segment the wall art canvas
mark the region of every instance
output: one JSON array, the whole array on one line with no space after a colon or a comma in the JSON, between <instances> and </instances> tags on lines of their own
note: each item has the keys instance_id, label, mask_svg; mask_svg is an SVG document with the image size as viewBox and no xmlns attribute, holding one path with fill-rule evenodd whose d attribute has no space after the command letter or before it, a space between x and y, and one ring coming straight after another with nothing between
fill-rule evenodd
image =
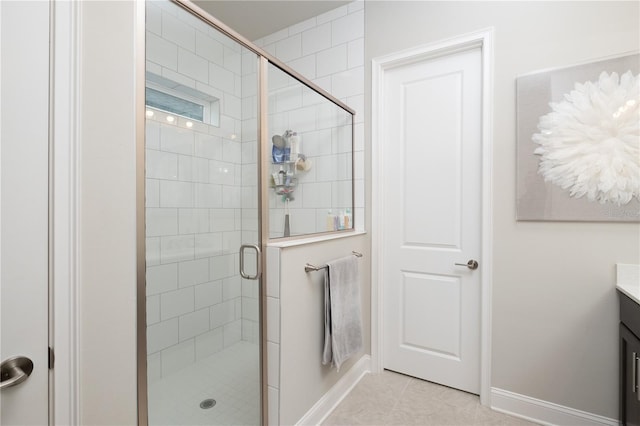
<instances>
[{"instance_id":1,"label":"wall art canvas","mask_svg":"<svg viewBox=\"0 0 640 426\"><path fill-rule=\"evenodd\" d=\"M555 70L538 72L517 77L517 220L523 220L640 222L640 88L639 84L640 54L633 54Z\"/></svg>"}]
</instances>

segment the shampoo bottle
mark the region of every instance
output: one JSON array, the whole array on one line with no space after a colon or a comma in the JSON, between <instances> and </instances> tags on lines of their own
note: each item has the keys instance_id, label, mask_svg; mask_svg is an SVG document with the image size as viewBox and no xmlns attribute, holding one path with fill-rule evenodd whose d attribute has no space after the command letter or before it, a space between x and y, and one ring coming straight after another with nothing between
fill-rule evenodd
<instances>
[{"instance_id":1,"label":"shampoo bottle","mask_svg":"<svg viewBox=\"0 0 640 426\"><path fill-rule=\"evenodd\" d=\"M286 162L291 160L292 159L291 154L291 137L293 133L290 129L284 132L283 138L285 143L284 148L284 161Z\"/></svg>"},{"instance_id":2,"label":"shampoo bottle","mask_svg":"<svg viewBox=\"0 0 640 426\"><path fill-rule=\"evenodd\" d=\"M290 143L290 160L295 162L298 158L298 156L300 152L300 138L297 133L298 132L292 132L292 133L289 139Z\"/></svg>"}]
</instances>

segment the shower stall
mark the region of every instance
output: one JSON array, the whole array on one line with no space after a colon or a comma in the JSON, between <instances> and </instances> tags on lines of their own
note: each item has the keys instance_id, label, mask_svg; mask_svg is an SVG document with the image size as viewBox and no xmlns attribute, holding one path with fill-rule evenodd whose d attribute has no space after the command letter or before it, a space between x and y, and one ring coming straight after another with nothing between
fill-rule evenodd
<instances>
[{"instance_id":1,"label":"shower stall","mask_svg":"<svg viewBox=\"0 0 640 426\"><path fill-rule=\"evenodd\" d=\"M154 425L251 425L263 424L266 412L265 297L263 293L263 249L269 238L353 229L353 189L353 111L188 1L165 0L146 2L146 24L144 201L138 203L144 214L144 279L140 279L138 296L146 302L139 311L139 323L144 325L139 334L139 423ZM278 143L284 136L294 143L287 151Z\"/></svg>"}]
</instances>

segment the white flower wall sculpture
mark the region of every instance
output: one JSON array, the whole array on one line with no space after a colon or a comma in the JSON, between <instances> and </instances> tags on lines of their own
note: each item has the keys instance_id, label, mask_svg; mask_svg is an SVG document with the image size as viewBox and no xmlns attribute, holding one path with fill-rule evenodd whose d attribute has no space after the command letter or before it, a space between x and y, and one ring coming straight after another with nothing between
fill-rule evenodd
<instances>
[{"instance_id":1,"label":"white flower wall sculpture","mask_svg":"<svg viewBox=\"0 0 640 426\"><path fill-rule=\"evenodd\" d=\"M550 104L552 111L540 118L538 125L539 132L533 135L532 140L539 146L534 153L541 156L538 171L544 179L568 191L571 197L579 198L585 196L588 200L614 204L620 206L629 203L633 197L640 199L640 97L639 76L628 71L619 78L617 73L602 73L597 82L576 83L574 88L562 102Z\"/></svg>"}]
</instances>

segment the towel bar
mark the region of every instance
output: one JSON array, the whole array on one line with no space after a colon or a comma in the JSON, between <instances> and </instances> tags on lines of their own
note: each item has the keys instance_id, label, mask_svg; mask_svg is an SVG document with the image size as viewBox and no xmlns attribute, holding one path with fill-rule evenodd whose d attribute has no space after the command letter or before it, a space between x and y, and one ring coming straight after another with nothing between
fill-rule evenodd
<instances>
[{"instance_id":1,"label":"towel bar","mask_svg":"<svg viewBox=\"0 0 640 426\"><path fill-rule=\"evenodd\" d=\"M327 265L317 266L307 263L305 265L305 272L318 271L327 268ZM362 253L357 252L352 250L352 254L357 257L363 257Z\"/></svg>"}]
</instances>

